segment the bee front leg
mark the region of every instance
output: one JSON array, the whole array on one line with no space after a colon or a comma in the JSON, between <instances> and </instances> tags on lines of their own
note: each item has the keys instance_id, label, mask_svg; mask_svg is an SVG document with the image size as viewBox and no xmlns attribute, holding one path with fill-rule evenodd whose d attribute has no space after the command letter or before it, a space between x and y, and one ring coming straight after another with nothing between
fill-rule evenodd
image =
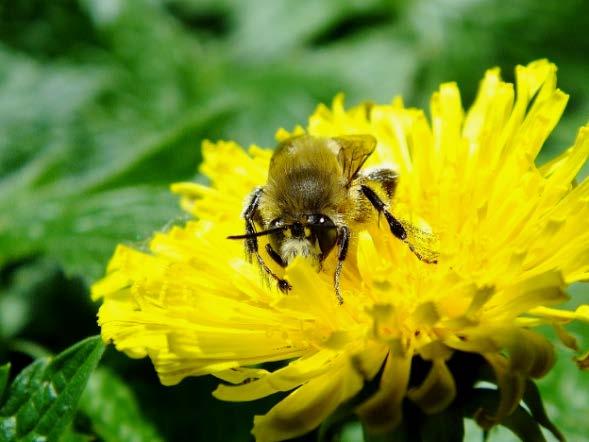
<instances>
[{"instance_id":1,"label":"bee front leg","mask_svg":"<svg viewBox=\"0 0 589 442\"><path fill-rule=\"evenodd\" d=\"M267 243L265 248L269 256L280 266L284 268L288 265L287 264L282 258L272 247L269 243Z\"/></svg>"},{"instance_id":2,"label":"bee front leg","mask_svg":"<svg viewBox=\"0 0 589 442\"><path fill-rule=\"evenodd\" d=\"M343 226L339 226L337 232L337 242L339 249L338 255L338 259L334 276L334 283L336 295L339 305L343 304L344 300L342 296L340 290L340 277L343 267L344 260L346 259L349 244L350 236L350 232L348 227Z\"/></svg>"},{"instance_id":3,"label":"bee front leg","mask_svg":"<svg viewBox=\"0 0 589 442\"><path fill-rule=\"evenodd\" d=\"M258 213L259 204L263 193L263 187L258 187L248 196L248 202L242 214L245 221L245 229L247 235L254 235L256 231L254 220ZM252 260L252 256L258 252L258 246L257 237L252 236L245 239L245 245L246 255L250 263Z\"/></svg>"},{"instance_id":4,"label":"bee front leg","mask_svg":"<svg viewBox=\"0 0 589 442\"><path fill-rule=\"evenodd\" d=\"M258 264L266 274L276 281L278 287L283 293L287 293L292 287L288 281L277 276L267 265L259 253L257 237L251 236L245 240L246 255L249 261L252 262L252 256L254 256ZM260 200L263 193L263 187L258 187L250 194L249 201L243 213L243 217L245 221L246 234L250 235L254 235L256 232L254 220L259 214L258 212Z\"/></svg>"}]
</instances>

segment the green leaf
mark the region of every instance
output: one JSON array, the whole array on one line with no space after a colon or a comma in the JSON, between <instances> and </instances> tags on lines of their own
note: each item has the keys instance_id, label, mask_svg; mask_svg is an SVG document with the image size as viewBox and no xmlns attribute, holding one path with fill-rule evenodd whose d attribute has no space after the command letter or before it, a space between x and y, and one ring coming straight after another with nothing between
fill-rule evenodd
<instances>
[{"instance_id":1,"label":"green leaf","mask_svg":"<svg viewBox=\"0 0 589 442\"><path fill-rule=\"evenodd\" d=\"M96 440L96 438L92 436L75 432L71 430L67 431L60 437L59 442L92 442Z\"/></svg>"},{"instance_id":2,"label":"green leaf","mask_svg":"<svg viewBox=\"0 0 589 442\"><path fill-rule=\"evenodd\" d=\"M2 4L0 16L0 39L10 46L38 55L47 56L54 56L79 50L81 46L92 42L96 37L89 31L90 25L89 20L81 13L78 1L74 0L48 1L33 1L16 2L7 7ZM51 17L53 20L40 20L39 17Z\"/></svg>"},{"instance_id":3,"label":"green leaf","mask_svg":"<svg viewBox=\"0 0 589 442\"><path fill-rule=\"evenodd\" d=\"M0 285L0 336L5 342L22 331L41 309L37 309L41 299L50 291L51 281L56 267L45 261L32 261L28 260L14 265L9 269L5 269L5 284Z\"/></svg>"},{"instance_id":4,"label":"green leaf","mask_svg":"<svg viewBox=\"0 0 589 442\"><path fill-rule=\"evenodd\" d=\"M69 273L81 273L88 281L102 275L107 259L118 242L143 239L181 213L176 198L167 191L170 182L189 178L193 175L200 160L199 143L235 105L216 98L196 99L199 84L196 63L187 63L188 53L194 58L194 42L188 40L174 70L163 57L170 51L153 48L161 55L149 57L141 50L130 52L141 55L131 67L121 58L89 56L92 62L35 60L0 48L0 131L3 135L0 139L0 267L8 263L35 255L44 254L57 258ZM10 298L5 305L16 312L15 319L5 323L3 334L12 335L22 327L22 302ZM170 31L174 26L161 14L154 14L144 31L153 31L151 25ZM176 47L183 34L176 29L170 36L170 47ZM153 70L148 68L149 59L163 76L155 79ZM144 2L134 2L136 8L128 15L134 18ZM190 73L181 67L190 66Z\"/></svg>"},{"instance_id":5,"label":"green leaf","mask_svg":"<svg viewBox=\"0 0 589 442\"><path fill-rule=\"evenodd\" d=\"M9 388L5 401L0 409L0 440L35 440L35 438L44 438L50 441L58 440L68 427L74 415L80 397L92 372L102 356L104 346L100 337L93 337L84 340L66 350L53 359L47 358L36 360L19 374Z\"/></svg>"},{"instance_id":6,"label":"green leaf","mask_svg":"<svg viewBox=\"0 0 589 442\"><path fill-rule=\"evenodd\" d=\"M512 431L516 435L524 442L546 442L546 440L537 421L522 407L518 406L514 412L503 420L501 424Z\"/></svg>"},{"instance_id":7,"label":"green leaf","mask_svg":"<svg viewBox=\"0 0 589 442\"><path fill-rule=\"evenodd\" d=\"M343 442L348 441L354 441L359 442L364 440L363 433L363 429L361 423L358 421L354 421L348 423L344 425L341 431L339 440ZM332 440L338 440L337 438Z\"/></svg>"},{"instance_id":8,"label":"green leaf","mask_svg":"<svg viewBox=\"0 0 589 442\"><path fill-rule=\"evenodd\" d=\"M92 374L80 403L80 411L90 419L93 431L104 441L155 442L163 440L152 425L141 413L136 399L132 391L118 376L108 369L100 368Z\"/></svg>"},{"instance_id":9,"label":"green leaf","mask_svg":"<svg viewBox=\"0 0 589 442\"><path fill-rule=\"evenodd\" d=\"M538 423L531 414L526 411L522 406L518 406L514 412L510 415L505 417L499 424L509 429L524 442L546 442ZM472 394L465 405L464 412L466 416L476 419L479 412L486 410L495 410L499 404L500 398L500 394L499 390L483 388L475 388Z\"/></svg>"},{"instance_id":10,"label":"green leaf","mask_svg":"<svg viewBox=\"0 0 589 442\"><path fill-rule=\"evenodd\" d=\"M96 320L96 305L91 302L87 286L81 278L66 276L54 258L44 257L12 263L0 270L0 344L0 359L4 357L22 359L16 353L25 354L34 359L52 355L86 337L98 334L99 330ZM67 324L67 334L63 327L55 324ZM12 304L12 309L3 309Z\"/></svg>"},{"instance_id":11,"label":"green leaf","mask_svg":"<svg viewBox=\"0 0 589 442\"><path fill-rule=\"evenodd\" d=\"M56 257L69 273L79 272L89 279L101 276L106 261L117 243L123 241L139 241L145 239L155 230L162 227L172 219L180 215L175 197L165 187L143 186L140 187L125 188L88 195L81 199L76 197L60 198L56 195L49 198L27 198L22 204L18 203L7 217L9 227L0 233L0 249L4 252L6 260L29 254L46 253ZM37 210L47 214L43 217L34 219L34 214Z\"/></svg>"},{"instance_id":12,"label":"green leaf","mask_svg":"<svg viewBox=\"0 0 589 442\"><path fill-rule=\"evenodd\" d=\"M10 351L20 353L28 356L34 359L47 357L51 356L51 352L36 342L24 339L13 339L8 342L8 347Z\"/></svg>"},{"instance_id":13,"label":"green leaf","mask_svg":"<svg viewBox=\"0 0 589 442\"><path fill-rule=\"evenodd\" d=\"M589 420L579 418L589 410L589 377L587 373L578 369L573 360L574 352L561 343L552 327L545 327L542 331L554 341L556 353L556 363L552 370L543 378L536 382L549 418L568 440L576 442L589 442ZM586 284L577 283L572 285L567 291L571 294L571 300L560 308L573 310L582 304L587 295L589 288ZM574 335L580 348L584 350L589 348L589 335L587 331L587 325L579 321L566 325L567 332Z\"/></svg>"},{"instance_id":14,"label":"green leaf","mask_svg":"<svg viewBox=\"0 0 589 442\"><path fill-rule=\"evenodd\" d=\"M463 441L465 432L464 429L464 420L462 410L455 407L450 407L442 412L432 415L424 415L420 428L422 442L459 442Z\"/></svg>"},{"instance_id":15,"label":"green leaf","mask_svg":"<svg viewBox=\"0 0 589 442\"><path fill-rule=\"evenodd\" d=\"M10 363L7 363L7 364L0 366L0 402L1 400L4 392L7 385L8 380L10 371Z\"/></svg>"},{"instance_id":16,"label":"green leaf","mask_svg":"<svg viewBox=\"0 0 589 442\"><path fill-rule=\"evenodd\" d=\"M533 417L538 423L551 432L558 441L563 442L565 438L556 426L550 420L545 411L543 401L538 388L532 380L527 380L526 387L523 398L523 401L528 408Z\"/></svg>"}]
</instances>

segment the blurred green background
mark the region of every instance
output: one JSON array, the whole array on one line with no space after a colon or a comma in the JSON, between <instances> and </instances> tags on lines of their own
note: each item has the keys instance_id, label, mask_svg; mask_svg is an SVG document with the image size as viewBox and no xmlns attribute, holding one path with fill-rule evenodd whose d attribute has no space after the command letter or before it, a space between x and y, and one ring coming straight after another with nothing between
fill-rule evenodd
<instances>
[{"instance_id":1,"label":"blurred green background","mask_svg":"<svg viewBox=\"0 0 589 442\"><path fill-rule=\"evenodd\" d=\"M304 123L317 104L330 101L341 90L351 105L367 99L383 103L400 94L409 106L427 106L430 95L441 81L458 81L466 105L470 104L485 68L500 66L506 79L513 79L513 66L546 57L559 65L559 86L572 95L565 116L542 153L542 160L571 145L577 129L589 119L589 2L585 0L389 0L0 0L0 363L11 361L14 374L39 355L58 352L81 339L99 332L94 320L97 307L88 298L88 285L100 276L117 242L140 244L155 230L182 219L175 197L168 192L168 183L193 178L200 159L199 144L205 137L272 146L275 129ZM276 398L245 404L225 404L209 397L216 382L210 377L190 379L173 388L160 386L148 360L133 361L109 349L91 382L74 424L77 431L102 440L247 441L253 414L263 413ZM554 372L540 384L551 415L572 441L589 440L589 373L578 372L569 353L559 347L560 360ZM588 330L576 325L569 329L582 339ZM513 440L507 432L498 432L490 440ZM584 287L574 287L577 301L588 293ZM480 441L480 432L469 427L468 438ZM345 437L353 441L360 435L352 426ZM116 416L105 417L102 410L117 409ZM121 432L124 426L136 436Z\"/></svg>"}]
</instances>

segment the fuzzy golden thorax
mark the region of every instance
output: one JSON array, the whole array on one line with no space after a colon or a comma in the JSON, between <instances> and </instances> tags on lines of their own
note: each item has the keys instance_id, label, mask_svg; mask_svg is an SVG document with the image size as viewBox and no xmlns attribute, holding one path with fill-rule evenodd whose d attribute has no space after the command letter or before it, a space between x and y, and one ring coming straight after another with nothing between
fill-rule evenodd
<instances>
[{"instance_id":1,"label":"fuzzy golden thorax","mask_svg":"<svg viewBox=\"0 0 589 442\"><path fill-rule=\"evenodd\" d=\"M260 207L263 220L267 223L279 218L286 223L301 221L305 215L314 214L324 214L331 218L345 212L348 208L348 191L341 167L336 157L338 146L331 140L304 136L287 140L278 147L272 158L268 174L268 179Z\"/></svg>"}]
</instances>

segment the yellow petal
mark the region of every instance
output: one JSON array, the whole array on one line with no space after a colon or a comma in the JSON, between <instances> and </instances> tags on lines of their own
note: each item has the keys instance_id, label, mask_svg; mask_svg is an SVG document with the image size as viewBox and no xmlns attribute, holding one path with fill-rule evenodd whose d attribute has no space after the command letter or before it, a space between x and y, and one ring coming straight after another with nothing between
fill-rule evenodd
<instances>
[{"instance_id":1,"label":"yellow petal","mask_svg":"<svg viewBox=\"0 0 589 442\"><path fill-rule=\"evenodd\" d=\"M411 357L409 353L402 355L389 353L382 374L378 391L356 409L356 413L371 432L384 432L396 427L401 420L402 416L402 403L407 387L409 380Z\"/></svg>"},{"instance_id":2,"label":"yellow petal","mask_svg":"<svg viewBox=\"0 0 589 442\"><path fill-rule=\"evenodd\" d=\"M341 404L359 391L362 386L362 378L350 367L344 364L332 371L319 376L298 388L270 410L265 416L255 416L252 433L257 441L265 442L286 440L306 433L315 428Z\"/></svg>"},{"instance_id":3,"label":"yellow petal","mask_svg":"<svg viewBox=\"0 0 589 442\"><path fill-rule=\"evenodd\" d=\"M267 375L269 372L264 369L255 368L239 367L232 369L228 370L214 373L214 376L224 381L229 382L233 384L238 384L246 382L250 382L263 376Z\"/></svg>"},{"instance_id":4,"label":"yellow petal","mask_svg":"<svg viewBox=\"0 0 589 442\"><path fill-rule=\"evenodd\" d=\"M589 370L589 351L576 358L577 365L580 369L585 370Z\"/></svg>"},{"instance_id":5,"label":"yellow petal","mask_svg":"<svg viewBox=\"0 0 589 442\"><path fill-rule=\"evenodd\" d=\"M453 402L456 396L456 387L454 378L443 359L433 359L432 366L428 374L420 386L409 389L407 394L408 398L418 405L423 412L427 414L434 414L443 411L447 406Z\"/></svg>"},{"instance_id":6,"label":"yellow petal","mask_svg":"<svg viewBox=\"0 0 589 442\"><path fill-rule=\"evenodd\" d=\"M478 415L477 422L480 426L487 429L498 423L506 416L510 415L518 406L524 394L526 378L521 372L512 372L509 368L509 362L504 356L497 354L483 354L485 358L493 368L500 393L500 401L496 410L486 410Z\"/></svg>"},{"instance_id":7,"label":"yellow petal","mask_svg":"<svg viewBox=\"0 0 589 442\"><path fill-rule=\"evenodd\" d=\"M248 401L258 399L279 392L291 390L312 379L322 375L328 372L333 372L337 370L337 366L332 359L336 356L327 352L319 352L308 356L304 356L294 361L287 366L272 372L268 372L264 373L256 379L238 386L219 385L213 394L216 398L228 401Z\"/></svg>"},{"instance_id":8,"label":"yellow petal","mask_svg":"<svg viewBox=\"0 0 589 442\"><path fill-rule=\"evenodd\" d=\"M562 325L557 323L553 323L553 327L556 332L558 337L563 344L569 348L575 351L579 350L578 344L576 338L565 329Z\"/></svg>"}]
</instances>

